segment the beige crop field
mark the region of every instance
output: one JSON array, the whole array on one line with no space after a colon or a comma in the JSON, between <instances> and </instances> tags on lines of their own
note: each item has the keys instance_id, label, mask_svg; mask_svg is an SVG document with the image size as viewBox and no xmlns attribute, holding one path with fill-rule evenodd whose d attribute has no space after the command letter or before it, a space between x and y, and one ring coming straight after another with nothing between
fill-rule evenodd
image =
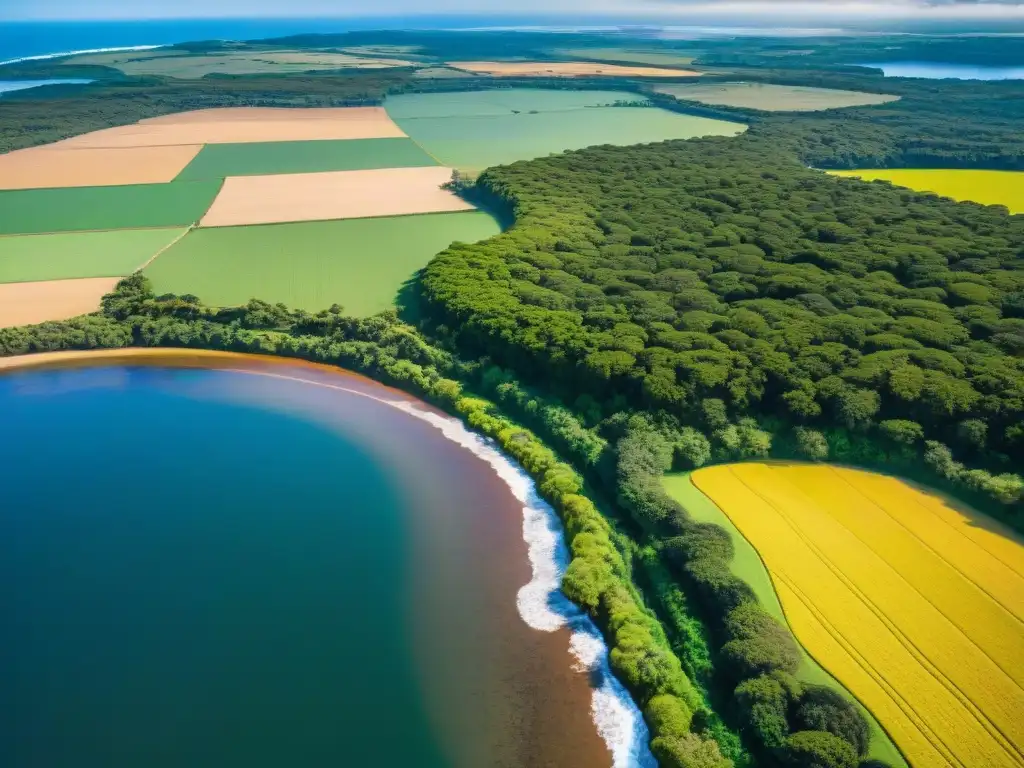
<instances>
[{"instance_id":1,"label":"beige crop field","mask_svg":"<svg viewBox=\"0 0 1024 768\"><path fill-rule=\"evenodd\" d=\"M54 145L14 151L0 156L0 189L6 190L93 186L111 186L164 183L172 181L195 157L201 149L201 145L83 149L63 149Z\"/></svg>"},{"instance_id":2,"label":"beige crop field","mask_svg":"<svg viewBox=\"0 0 1024 768\"><path fill-rule=\"evenodd\" d=\"M639 77L698 77L700 72L684 69L673 69L639 66L628 66L587 62L511 62L463 61L461 62L448 62L448 66L465 71L495 76L558 77L600 76Z\"/></svg>"},{"instance_id":3,"label":"beige crop field","mask_svg":"<svg viewBox=\"0 0 1024 768\"><path fill-rule=\"evenodd\" d=\"M229 177L199 226L210 227L358 218L473 210L473 206L440 186L451 179L451 168L425 167L239 177Z\"/></svg>"},{"instance_id":4,"label":"beige crop field","mask_svg":"<svg viewBox=\"0 0 1024 768\"><path fill-rule=\"evenodd\" d=\"M754 83L736 82L732 83L701 83L664 86L656 88L658 92L682 99L708 104L769 111L814 111L881 104L898 100L899 96L823 88Z\"/></svg>"},{"instance_id":5,"label":"beige crop field","mask_svg":"<svg viewBox=\"0 0 1024 768\"><path fill-rule=\"evenodd\" d=\"M209 110L213 115L191 112L151 119L131 125L99 130L61 141L49 146L64 149L146 147L185 145L387 138L404 138L405 134L380 107L277 110L252 109L251 113L241 114L245 108L224 110L220 109Z\"/></svg>"},{"instance_id":6,"label":"beige crop field","mask_svg":"<svg viewBox=\"0 0 1024 768\"><path fill-rule=\"evenodd\" d=\"M992 519L916 489L896 479L867 472L817 465L740 464L703 469L693 474L693 483L723 510L758 551L770 573L791 627L809 652L871 710L913 765L1000 768L1024 764L1024 541Z\"/></svg>"},{"instance_id":7,"label":"beige crop field","mask_svg":"<svg viewBox=\"0 0 1024 768\"><path fill-rule=\"evenodd\" d=\"M92 278L0 284L0 328L67 319L99 310L101 297L112 290L121 277Z\"/></svg>"},{"instance_id":8,"label":"beige crop field","mask_svg":"<svg viewBox=\"0 0 1024 768\"><path fill-rule=\"evenodd\" d=\"M582 47L578 48L559 48L548 51L552 55L612 62L627 62L636 64L667 67L686 66L691 65L695 58L683 52L640 48L597 48Z\"/></svg>"}]
</instances>

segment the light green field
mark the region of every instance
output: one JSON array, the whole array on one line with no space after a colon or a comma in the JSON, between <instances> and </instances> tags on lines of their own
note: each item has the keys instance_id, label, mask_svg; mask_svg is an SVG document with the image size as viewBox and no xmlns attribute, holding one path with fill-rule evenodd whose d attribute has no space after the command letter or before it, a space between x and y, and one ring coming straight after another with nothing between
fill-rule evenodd
<instances>
[{"instance_id":1,"label":"light green field","mask_svg":"<svg viewBox=\"0 0 1024 768\"><path fill-rule=\"evenodd\" d=\"M149 55L101 54L71 58L66 64L81 64L90 63L113 67L130 76L158 76L182 79L198 79L210 74L232 75L301 73L311 71L349 69L373 69L408 66L412 63L407 60L310 51L276 51L252 51L189 55L179 51L135 52Z\"/></svg>"},{"instance_id":2,"label":"light green field","mask_svg":"<svg viewBox=\"0 0 1024 768\"><path fill-rule=\"evenodd\" d=\"M0 283L25 282L65 279L121 276L130 274L183 233L186 229L141 229L112 231L8 236L0 237Z\"/></svg>"},{"instance_id":3,"label":"light green field","mask_svg":"<svg viewBox=\"0 0 1024 768\"><path fill-rule=\"evenodd\" d=\"M548 52L553 56L560 58L569 58L620 63L632 63L666 67L681 66L688 66L694 61L694 57L678 52L630 48L556 48Z\"/></svg>"},{"instance_id":4,"label":"light green field","mask_svg":"<svg viewBox=\"0 0 1024 768\"><path fill-rule=\"evenodd\" d=\"M670 112L654 108L606 106L617 102L637 99L636 95L618 91L571 91L520 89L503 89L445 94L410 94L390 97L385 105L390 115L403 130L441 163L471 171L595 145L628 145L712 135L736 135L746 129L745 125Z\"/></svg>"},{"instance_id":5,"label":"light green field","mask_svg":"<svg viewBox=\"0 0 1024 768\"><path fill-rule=\"evenodd\" d=\"M970 201L986 205L1004 205L1011 213L1018 214L1024 213L1024 172L1015 171L965 170L947 169L888 169L880 170L830 171L836 176L860 178L866 181L883 180L921 192L929 192L959 201Z\"/></svg>"},{"instance_id":6,"label":"light green field","mask_svg":"<svg viewBox=\"0 0 1024 768\"><path fill-rule=\"evenodd\" d=\"M788 627L787 621L769 574L757 551L741 533L728 516L692 483L689 472L665 476L662 481L665 491L682 506L694 520L718 525L727 531L733 542L735 554L730 571L750 585L761 604L768 613ZM908 768L907 762L871 713L856 702L867 718L871 731L871 745L868 757L884 761L893 766ZM831 687L849 697L850 693L801 647L802 662L795 676L803 682Z\"/></svg>"},{"instance_id":7,"label":"light green field","mask_svg":"<svg viewBox=\"0 0 1024 768\"><path fill-rule=\"evenodd\" d=\"M392 306L404 282L454 241L476 242L500 233L499 225L491 216L480 211L409 216L194 230L153 262L145 271L158 293L194 294L213 306L236 306L255 298L316 312L338 302L349 315L367 316Z\"/></svg>"},{"instance_id":8,"label":"light green field","mask_svg":"<svg viewBox=\"0 0 1024 768\"><path fill-rule=\"evenodd\" d=\"M264 175L387 168L432 166L438 164L409 138L369 139L223 144L207 144L193 160L177 177L177 181L220 179L229 176Z\"/></svg>"},{"instance_id":9,"label":"light green field","mask_svg":"<svg viewBox=\"0 0 1024 768\"><path fill-rule=\"evenodd\" d=\"M0 235L141 228L182 227L196 223L205 213L222 185L220 181L197 182L96 187L61 188L0 191Z\"/></svg>"},{"instance_id":10,"label":"light green field","mask_svg":"<svg viewBox=\"0 0 1024 768\"><path fill-rule=\"evenodd\" d=\"M898 100L899 96L833 89L754 83L736 82L732 83L718 83L684 84L659 86L654 90L677 98L712 105L728 106L765 111L814 111L880 104Z\"/></svg>"}]
</instances>

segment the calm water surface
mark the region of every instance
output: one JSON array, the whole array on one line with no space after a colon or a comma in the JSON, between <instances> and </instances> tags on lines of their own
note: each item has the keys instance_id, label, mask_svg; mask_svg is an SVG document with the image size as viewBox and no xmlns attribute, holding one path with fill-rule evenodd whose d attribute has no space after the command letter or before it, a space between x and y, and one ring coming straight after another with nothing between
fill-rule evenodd
<instances>
[{"instance_id":1,"label":"calm water surface","mask_svg":"<svg viewBox=\"0 0 1024 768\"><path fill-rule=\"evenodd\" d=\"M522 534L522 507L488 465L430 425L382 402L275 374L106 364L102 367L0 375L0 609L5 621L0 646L0 764L9 768L154 768L190 766L608 766L612 761L591 720L588 676L572 670L567 629L548 634L529 629L516 611L516 593L531 577ZM334 375L330 380L386 400L402 396L363 379ZM297 369L307 379L324 376Z\"/></svg>"},{"instance_id":2,"label":"calm water surface","mask_svg":"<svg viewBox=\"0 0 1024 768\"><path fill-rule=\"evenodd\" d=\"M895 77L942 79L995 80L1024 79L1024 66L1010 67L1000 67L932 62L902 61L900 62L868 63L860 66L882 69L885 76Z\"/></svg>"}]
</instances>

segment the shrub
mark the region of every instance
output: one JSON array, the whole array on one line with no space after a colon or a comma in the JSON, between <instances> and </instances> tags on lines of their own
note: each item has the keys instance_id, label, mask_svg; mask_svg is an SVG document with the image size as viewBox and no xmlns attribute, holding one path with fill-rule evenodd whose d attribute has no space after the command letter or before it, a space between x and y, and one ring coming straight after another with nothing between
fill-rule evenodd
<instances>
[{"instance_id":1,"label":"shrub","mask_svg":"<svg viewBox=\"0 0 1024 768\"><path fill-rule=\"evenodd\" d=\"M678 736L660 737L654 739L651 744L652 750L662 768L732 768L732 763L721 755L716 742L702 739L694 734L689 733Z\"/></svg>"},{"instance_id":2,"label":"shrub","mask_svg":"<svg viewBox=\"0 0 1024 768\"><path fill-rule=\"evenodd\" d=\"M790 736L787 740L783 750L785 765L795 768L857 768L858 760L854 749L845 741L829 733L821 731L801 731Z\"/></svg>"},{"instance_id":3,"label":"shrub","mask_svg":"<svg viewBox=\"0 0 1024 768\"><path fill-rule=\"evenodd\" d=\"M789 703L787 693L778 680L766 675L744 681L737 687L734 694L741 714L748 728L760 744L769 749L776 749L784 744L789 734L788 711Z\"/></svg>"},{"instance_id":4,"label":"shrub","mask_svg":"<svg viewBox=\"0 0 1024 768\"><path fill-rule=\"evenodd\" d=\"M723 656L730 662L736 674L741 678L753 677L778 670L793 673L800 664L800 652L790 632L764 611L759 604L751 601L742 604L730 611L725 622L726 634L731 638L722 649Z\"/></svg>"},{"instance_id":5,"label":"shrub","mask_svg":"<svg viewBox=\"0 0 1024 768\"><path fill-rule=\"evenodd\" d=\"M798 725L803 728L814 731L826 731L844 740L852 746L858 755L865 755L869 747L870 733L868 723L854 703L833 689L823 686L814 685L806 687L796 709L795 718Z\"/></svg>"},{"instance_id":6,"label":"shrub","mask_svg":"<svg viewBox=\"0 0 1024 768\"><path fill-rule=\"evenodd\" d=\"M665 737L676 737L683 736L689 733L693 714L678 697L667 695L656 695L649 701L644 711L645 718L653 731Z\"/></svg>"},{"instance_id":7,"label":"shrub","mask_svg":"<svg viewBox=\"0 0 1024 768\"><path fill-rule=\"evenodd\" d=\"M794 431L798 452L804 457L814 461L822 461L828 458L829 452L828 442L823 434L818 431L802 427L797 427Z\"/></svg>"}]
</instances>

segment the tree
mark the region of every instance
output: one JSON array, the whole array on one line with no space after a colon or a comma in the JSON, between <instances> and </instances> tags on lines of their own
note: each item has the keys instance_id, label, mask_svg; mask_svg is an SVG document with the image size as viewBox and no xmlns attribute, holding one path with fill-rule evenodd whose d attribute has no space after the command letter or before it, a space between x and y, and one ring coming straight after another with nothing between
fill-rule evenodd
<instances>
[{"instance_id":1,"label":"tree","mask_svg":"<svg viewBox=\"0 0 1024 768\"><path fill-rule=\"evenodd\" d=\"M827 459L829 455L829 450L828 443L824 435L818 431L802 427L797 427L794 431L798 452L804 457L814 461L823 461Z\"/></svg>"},{"instance_id":2,"label":"tree","mask_svg":"<svg viewBox=\"0 0 1024 768\"><path fill-rule=\"evenodd\" d=\"M870 733L867 721L852 702L833 689L825 686L812 685L805 687L796 709L795 719L800 728L815 731L826 731L844 740L851 745L859 756L867 753L870 739Z\"/></svg>"},{"instance_id":3,"label":"tree","mask_svg":"<svg viewBox=\"0 0 1024 768\"><path fill-rule=\"evenodd\" d=\"M785 764L794 768L857 768L858 760L855 750L845 741L828 732L804 730L790 735L784 745Z\"/></svg>"}]
</instances>

